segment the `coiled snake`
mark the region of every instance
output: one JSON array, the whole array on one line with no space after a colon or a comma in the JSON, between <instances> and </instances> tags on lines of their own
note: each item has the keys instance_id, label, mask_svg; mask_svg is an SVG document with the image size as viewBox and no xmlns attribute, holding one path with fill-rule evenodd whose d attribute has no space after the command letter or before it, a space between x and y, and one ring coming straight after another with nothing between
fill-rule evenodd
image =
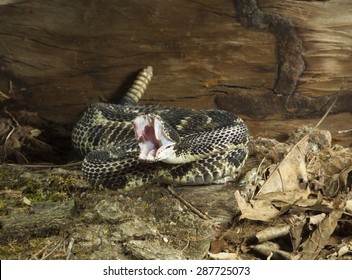
<instances>
[{"instance_id":1,"label":"coiled snake","mask_svg":"<svg viewBox=\"0 0 352 280\"><path fill-rule=\"evenodd\" d=\"M72 136L72 142L74 146L84 157L82 168L84 177L94 185L101 185L111 188L132 187L139 186L148 182L157 182L186 185L198 185L215 183L230 176L243 166L248 154L248 131L246 126L240 118L229 112L215 109L209 110L201 110L156 106L137 106L138 101L144 93L152 77L152 67L148 66L141 72L130 89L118 104L98 103L91 105L84 113L73 129Z\"/></svg>"}]
</instances>

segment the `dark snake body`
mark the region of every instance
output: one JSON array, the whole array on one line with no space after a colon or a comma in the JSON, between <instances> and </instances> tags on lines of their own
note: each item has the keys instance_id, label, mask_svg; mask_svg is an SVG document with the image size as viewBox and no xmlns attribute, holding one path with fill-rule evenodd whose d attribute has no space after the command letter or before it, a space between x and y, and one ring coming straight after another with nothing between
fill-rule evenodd
<instances>
[{"instance_id":1,"label":"dark snake body","mask_svg":"<svg viewBox=\"0 0 352 280\"><path fill-rule=\"evenodd\" d=\"M242 120L232 113L216 109L208 110L200 110L155 106L138 106L137 102L143 93L151 77L143 79L146 75L143 71L134 84L143 81L145 87L134 92L130 90L119 104L98 103L90 106L86 111L73 129L72 140L74 147L85 157L82 168L84 177L94 185L102 185L110 188L133 187L142 185L151 182L155 182L186 185L193 185L210 184L230 176L243 166L248 154L248 129ZM177 164L172 164L161 162L143 162L138 159L139 148L132 122L139 114L157 114L179 134L181 140L177 145L176 153L192 160L188 162Z\"/></svg>"}]
</instances>

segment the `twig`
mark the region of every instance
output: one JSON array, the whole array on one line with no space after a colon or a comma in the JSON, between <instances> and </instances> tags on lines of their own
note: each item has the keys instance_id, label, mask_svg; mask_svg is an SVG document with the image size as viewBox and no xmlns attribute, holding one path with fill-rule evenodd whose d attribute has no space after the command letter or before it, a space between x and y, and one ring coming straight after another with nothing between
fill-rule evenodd
<instances>
[{"instance_id":1,"label":"twig","mask_svg":"<svg viewBox=\"0 0 352 280\"><path fill-rule=\"evenodd\" d=\"M189 237L190 233L188 231L188 236L186 244L181 250L181 252L183 252L189 247L190 243L190 235Z\"/></svg>"},{"instance_id":2,"label":"twig","mask_svg":"<svg viewBox=\"0 0 352 280\"><path fill-rule=\"evenodd\" d=\"M335 99L326 112L316 125L315 128L317 128L325 119L332 109L336 103L338 98L338 94Z\"/></svg>"},{"instance_id":3,"label":"twig","mask_svg":"<svg viewBox=\"0 0 352 280\"><path fill-rule=\"evenodd\" d=\"M1 91L0 92L0 97L3 97L5 99L10 99L10 97Z\"/></svg>"},{"instance_id":4,"label":"twig","mask_svg":"<svg viewBox=\"0 0 352 280\"><path fill-rule=\"evenodd\" d=\"M7 142L16 129L15 127L11 125L12 129L11 127L11 130L6 137L4 143L5 146Z\"/></svg>"},{"instance_id":5,"label":"twig","mask_svg":"<svg viewBox=\"0 0 352 280\"><path fill-rule=\"evenodd\" d=\"M3 166L18 166L28 168L54 168L67 167L71 167L80 166L82 163L82 161L77 161L79 162L74 162L61 165L56 165L48 163L49 164L3 164Z\"/></svg>"},{"instance_id":6,"label":"twig","mask_svg":"<svg viewBox=\"0 0 352 280\"><path fill-rule=\"evenodd\" d=\"M11 126L11 130L7 135L4 141L3 146L4 150L4 154L2 162L3 164L6 159L7 155L7 148L9 148L10 149L7 144L7 143L9 139L16 129L12 124Z\"/></svg>"},{"instance_id":7,"label":"twig","mask_svg":"<svg viewBox=\"0 0 352 280\"><path fill-rule=\"evenodd\" d=\"M60 246L62 241L60 240L59 240L54 248L47 254L45 255L44 253L46 252L44 252L42 257L41 260L45 260L46 259L56 251L59 246Z\"/></svg>"},{"instance_id":8,"label":"twig","mask_svg":"<svg viewBox=\"0 0 352 280\"><path fill-rule=\"evenodd\" d=\"M44 255L44 251L52 244L47 244L37 252L36 253L32 255L32 259L34 259L38 260L38 256L42 253L43 254L41 259L42 259Z\"/></svg>"},{"instance_id":9,"label":"twig","mask_svg":"<svg viewBox=\"0 0 352 280\"><path fill-rule=\"evenodd\" d=\"M73 237L71 237L68 245L67 248L66 260L69 260L71 255L72 248L75 240Z\"/></svg>"},{"instance_id":10,"label":"twig","mask_svg":"<svg viewBox=\"0 0 352 280\"><path fill-rule=\"evenodd\" d=\"M10 116L10 117L17 126L17 127L21 127L21 125L19 123L11 113L7 111L6 107L4 110L4 111L6 114Z\"/></svg>"},{"instance_id":11,"label":"twig","mask_svg":"<svg viewBox=\"0 0 352 280\"><path fill-rule=\"evenodd\" d=\"M11 96L12 94L12 97L14 97L13 84L13 83L10 79L9 81L9 88L8 92Z\"/></svg>"},{"instance_id":12,"label":"twig","mask_svg":"<svg viewBox=\"0 0 352 280\"><path fill-rule=\"evenodd\" d=\"M352 129L347 129L349 130L344 130L338 131L339 134L352 132Z\"/></svg>"},{"instance_id":13,"label":"twig","mask_svg":"<svg viewBox=\"0 0 352 280\"><path fill-rule=\"evenodd\" d=\"M169 192L185 205L186 207L201 218L205 220L208 220L213 218L207 214L204 213L199 210L194 206L190 203L184 199L170 186L167 187L167 188Z\"/></svg>"}]
</instances>

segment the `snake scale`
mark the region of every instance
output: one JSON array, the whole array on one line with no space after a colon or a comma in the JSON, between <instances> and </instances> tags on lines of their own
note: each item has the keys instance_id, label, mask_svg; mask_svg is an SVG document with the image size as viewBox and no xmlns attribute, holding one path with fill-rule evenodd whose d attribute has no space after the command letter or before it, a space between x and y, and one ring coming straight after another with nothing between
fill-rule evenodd
<instances>
[{"instance_id":1,"label":"snake scale","mask_svg":"<svg viewBox=\"0 0 352 280\"><path fill-rule=\"evenodd\" d=\"M84 158L82 166L83 175L92 185L102 185L109 188L136 187L151 182L156 182L183 185L201 185L219 182L230 177L243 166L248 154L248 128L239 117L229 112L216 109L200 110L159 106L139 106L138 101L144 93L152 77L152 67L150 66L141 71L131 87L118 104L98 103L91 105L84 113L74 127L72 134L72 143L75 148Z\"/></svg>"}]
</instances>

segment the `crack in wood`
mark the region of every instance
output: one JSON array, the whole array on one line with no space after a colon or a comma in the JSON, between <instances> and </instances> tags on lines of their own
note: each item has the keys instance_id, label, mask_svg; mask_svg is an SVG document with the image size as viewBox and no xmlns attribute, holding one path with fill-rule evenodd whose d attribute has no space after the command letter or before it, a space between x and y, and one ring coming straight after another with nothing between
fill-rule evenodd
<instances>
[{"instance_id":1,"label":"crack in wood","mask_svg":"<svg viewBox=\"0 0 352 280\"><path fill-rule=\"evenodd\" d=\"M223 85L219 85L219 87L231 88L244 89L253 89L264 88L261 86L252 86L254 85L245 86L230 84L221 84Z\"/></svg>"},{"instance_id":2,"label":"crack in wood","mask_svg":"<svg viewBox=\"0 0 352 280\"><path fill-rule=\"evenodd\" d=\"M303 52L303 43L291 21L279 15L272 13L263 12L259 7L256 0L236 0L234 1L239 21L244 27L250 27L262 31L267 31L274 34L277 39L278 76L274 88L274 92L278 95L291 95L296 89L298 79L303 72L305 67L305 65L302 54Z\"/></svg>"},{"instance_id":3,"label":"crack in wood","mask_svg":"<svg viewBox=\"0 0 352 280\"><path fill-rule=\"evenodd\" d=\"M150 53L142 52L136 53L129 55L118 56L103 54L105 53L101 53L90 51L84 50L80 48L74 49L76 48L71 48L54 45L37 39L29 39L32 41L36 43L41 44L45 46L57 49L65 50L74 52L88 54L101 57L102 58L107 58L122 59L127 57L131 58L132 57L142 56Z\"/></svg>"},{"instance_id":4,"label":"crack in wood","mask_svg":"<svg viewBox=\"0 0 352 280\"><path fill-rule=\"evenodd\" d=\"M26 66L36 69L41 70L46 70L50 68L42 68L32 64L28 63L27 63L23 61L12 59L7 59L3 61L9 63L13 64L16 63Z\"/></svg>"},{"instance_id":5,"label":"crack in wood","mask_svg":"<svg viewBox=\"0 0 352 280\"><path fill-rule=\"evenodd\" d=\"M210 7L207 5L201 2L193 0L189 1L190 2L195 3L202 7L204 10L208 12L219 16L223 16L231 18L234 18L234 16L228 13L221 12L220 13L220 9L218 9L219 11L217 11L213 8L215 7Z\"/></svg>"},{"instance_id":6,"label":"crack in wood","mask_svg":"<svg viewBox=\"0 0 352 280\"><path fill-rule=\"evenodd\" d=\"M240 115L250 116L253 119L262 119L270 117L278 116L282 119L303 118L316 118L321 117L331 104L331 101L338 97L337 101L330 113L350 112L351 93L348 91L339 91L328 96L314 97L305 96L297 91L290 96L283 96L273 95L271 91L258 93L254 99L250 94L243 92L238 92L234 94L230 92L224 92L220 95L215 95L215 103L222 109L235 112ZM218 93L222 93L220 89Z\"/></svg>"}]
</instances>

